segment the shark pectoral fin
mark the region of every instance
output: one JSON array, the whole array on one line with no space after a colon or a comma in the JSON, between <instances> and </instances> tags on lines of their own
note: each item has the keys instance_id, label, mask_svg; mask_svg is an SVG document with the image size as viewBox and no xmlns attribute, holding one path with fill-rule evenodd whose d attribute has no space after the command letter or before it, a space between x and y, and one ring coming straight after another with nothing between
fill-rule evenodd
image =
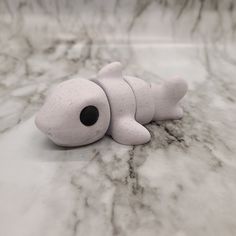
<instances>
[{"instance_id":1,"label":"shark pectoral fin","mask_svg":"<svg viewBox=\"0 0 236 236\"><path fill-rule=\"evenodd\" d=\"M98 73L98 79L123 79L122 72L122 66L120 62L113 62L103 67Z\"/></svg>"},{"instance_id":2,"label":"shark pectoral fin","mask_svg":"<svg viewBox=\"0 0 236 236\"><path fill-rule=\"evenodd\" d=\"M111 137L112 135L113 139L119 143L127 145L137 145L146 143L151 140L151 136L149 132L145 127L138 123L135 119L131 118L121 118L121 119L113 124L111 132Z\"/></svg>"}]
</instances>

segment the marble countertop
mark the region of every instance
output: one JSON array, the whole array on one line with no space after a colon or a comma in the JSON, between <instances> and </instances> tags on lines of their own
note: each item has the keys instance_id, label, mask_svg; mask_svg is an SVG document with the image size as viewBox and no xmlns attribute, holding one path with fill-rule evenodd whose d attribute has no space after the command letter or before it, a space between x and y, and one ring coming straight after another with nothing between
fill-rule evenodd
<instances>
[{"instance_id":1,"label":"marble countertop","mask_svg":"<svg viewBox=\"0 0 236 236\"><path fill-rule=\"evenodd\" d=\"M227 0L183 1L134 0L130 1L115 0L107 1L48 1L47 0L0 1L0 235L9 236L77 236L108 236L112 235L161 236L232 236L236 235L236 64L236 48L235 39L236 11L234 1ZM183 103L185 113L183 120L152 123L147 126L152 135L151 143L134 147L117 144L108 137L88 146L70 149L60 148L52 144L35 127L33 120L35 114L43 103L50 89L59 82L72 78L91 78L101 66L117 59L124 64L126 73L151 81L160 82L168 77L179 76L187 80L190 89Z\"/></svg>"}]
</instances>

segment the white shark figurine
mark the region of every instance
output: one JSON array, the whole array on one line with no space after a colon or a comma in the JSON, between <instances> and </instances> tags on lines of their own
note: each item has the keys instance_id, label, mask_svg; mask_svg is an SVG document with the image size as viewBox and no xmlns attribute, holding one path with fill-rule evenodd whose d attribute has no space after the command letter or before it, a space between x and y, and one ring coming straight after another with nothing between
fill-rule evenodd
<instances>
[{"instance_id":1,"label":"white shark figurine","mask_svg":"<svg viewBox=\"0 0 236 236\"><path fill-rule=\"evenodd\" d=\"M43 106L36 116L35 124L43 132L55 143L62 146L79 146L89 144L98 140L106 134L111 135L113 139L119 143L127 145L137 145L147 143L152 138L149 132L143 125L152 121L156 121L168 119L180 119L183 115L183 109L179 106L179 102L187 91L187 85L185 81L181 79L173 79L165 81L162 85L147 82L137 78L122 75L122 65L118 62L114 62L107 65L100 70L96 79L92 80L80 79L73 79L63 82L56 87L48 98Z\"/></svg>"}]
</instances>

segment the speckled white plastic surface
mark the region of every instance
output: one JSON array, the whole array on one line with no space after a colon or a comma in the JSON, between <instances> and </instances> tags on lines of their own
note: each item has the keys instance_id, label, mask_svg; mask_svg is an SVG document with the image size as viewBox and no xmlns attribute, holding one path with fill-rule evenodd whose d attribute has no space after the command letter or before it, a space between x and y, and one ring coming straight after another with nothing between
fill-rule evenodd
<instances>
[{"instance_id":1,"label":"speckled white plastic surface","mask_svg":"<svg viewBox=\"0 0 236 236\"><path fill-rule=\"evenodd\" d=\"M60 84L54 89L51 95L47 98L45 103L37 115L35 120L37 127L49 137L56 144L64 146L78 146L91 143L103 137L107 130L110 120L110 111L107 98L103 90L96 84L88 80L82 79L71 79ZM80 113L84 107L88 106L92 105L97 107L99 111L99 118L95 124L91 126L85 126L80 121Z\"/></svg>"},{"instance_id":2,"label":"speckled white plastic surface","mask_svg":"<svg viewBox=\"0 0 236 236\"><path fill-rule=\"evenodd\" d=\"M107 65L100 70L96 79L92 81L81 79L74 79L61 83L52 93L36 117L36 125L42 131L54 142L59 145L66 146L78 146L91 143L103 137L106 133L112 136L114 140L122 144L129 145L137 145L147 143L152 138L149 132L142 124L148 123L153 120L156 121L166 119L180 119L183 115L183 111L178 104L179 100L184 96L187 90L187 85L185 81L180 79L173 79L165 81L162 85L150 84L140 79L129 76L124 77L122 73L122 65L118 62L114 62ZM87 126L80 119L82 110L90 106L95 107L98 111L98 116L94 124ZM89 120L92 117L84 117Z\"/></svg>"},{"instance_id":3,"label":"speckled white plastic surface","mask_svg":"<svg viewBox=\"0 0 236 236\"><path fill-rule=\"evenodd\" d=\"M104 67L98 74L98 82L107 94L109 100L111 111L111 121L109 129L109 134L118 142L122 144L132 145L136 145L148 142L151 137L149 131L143 126L135 120L136 106L136 102L134 94L131 87L129 85L123 78L122 71L122 65L118 62L114 62Z\"/></svg>"}]
</instances>

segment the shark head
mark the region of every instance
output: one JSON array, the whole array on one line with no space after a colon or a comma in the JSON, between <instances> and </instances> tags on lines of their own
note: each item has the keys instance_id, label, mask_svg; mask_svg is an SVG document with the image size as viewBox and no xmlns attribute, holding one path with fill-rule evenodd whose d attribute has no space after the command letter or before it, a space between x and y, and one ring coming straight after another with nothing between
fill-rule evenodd
<instances>
[{"instance_id":1,"label":"shark head","mask_svg":"<svg viewBox=\"0 0 236 236\"><path fill-rule=\"evenodd\" d=\"M105 135L110 123L110 109L108 100L106 95L102 88L94 82L84 79L72 79L61 83L55 88L47 98L45 103L36 115L35 122L36 126L52 140L56 144L62 146L79 146L88 144L97 141Z\"/></svg>"}]
</instances>

